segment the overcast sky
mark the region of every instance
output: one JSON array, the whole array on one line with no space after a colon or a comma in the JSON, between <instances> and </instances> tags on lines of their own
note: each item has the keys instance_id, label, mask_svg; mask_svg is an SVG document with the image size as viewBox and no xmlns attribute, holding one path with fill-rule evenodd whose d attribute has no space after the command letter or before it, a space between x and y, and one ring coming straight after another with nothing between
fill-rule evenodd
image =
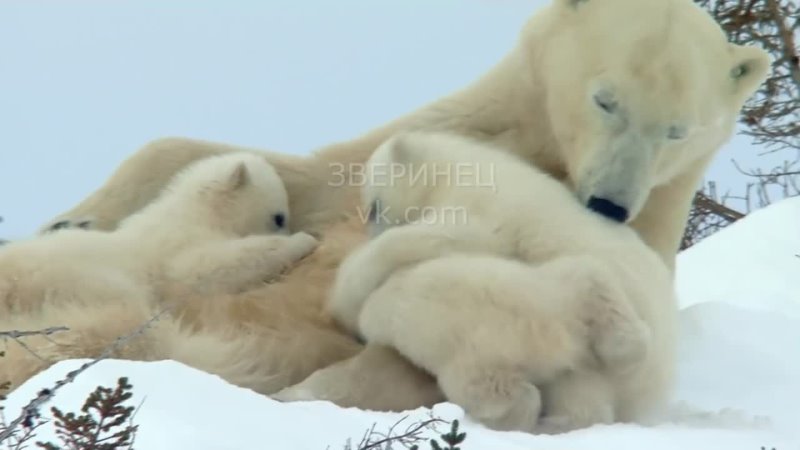
<instances>
[{"instance_id":1,"label":"overcast sky","mask_svg":"<svg viewBox=\"0 0 800 450\"><path fill-rule=\"evenodd\" d=\"M186 136L302 154L333 141L348 139L467 84L485 72L513 46L521 26L543 0L338 0L334 2L311 0L273 0L226 2L203 0L163 2L155 0L76 1L2 0L0 4L0 216L0 237L15 238L31 235L43 222L70 207L99 186L116 166L145 142L162 136ZM750 166L760 162L746 137L737 138L723 150L708 177L737 190L743 181L729 161L734 157Z\"/></svg>"}]
</instances>

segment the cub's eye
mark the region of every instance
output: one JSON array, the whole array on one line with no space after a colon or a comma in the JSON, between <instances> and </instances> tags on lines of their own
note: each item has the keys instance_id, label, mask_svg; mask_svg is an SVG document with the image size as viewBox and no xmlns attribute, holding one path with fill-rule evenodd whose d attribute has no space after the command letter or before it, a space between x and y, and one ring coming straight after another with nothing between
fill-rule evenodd
<instances>
[{"instance_id":1,"label":"cub's eye","mask_svg":"<svg viewBox=\"0 0 800 450\"><path fill-rule=\"evenodd\" d=\"M601 91L596 93L593 98L596 105L597 106L606 113L611 114L617 111L618 104L613 98L612 94L607 91Z\"/></svg>"},{"instance_id":2,"label":"cub's eye","mask_svg":"<svg viewBox=\"0 0 800 450\"><path fill-rule=\"evenodd\" d=\"M285 223L285 215L280 213L278 214L273 215L273 222L276 227L280 229L284 227Z\"/></svg>"},{"instance_id":3,"label":"cub's eye","mask_svg":"<svg viewBox=\"0 0 800 450\"><path fill-rule=\"evenodd\" d=\"M687 134L686 127L674 125L669 127L667 135L668 139L673 140L681 140L685 138Z\"/></svg>"},{"instance_id":4,"label":"cub's eye","mask_svg":"<svg viewBox=\"0 0 800 450\"><path fill-rule=\"evenodd\" d=\"M368 218L369 222L376 222L378 217L378 210L380 207L380 201L376 199L370 205Z\"/></svg>"}]
</instances>

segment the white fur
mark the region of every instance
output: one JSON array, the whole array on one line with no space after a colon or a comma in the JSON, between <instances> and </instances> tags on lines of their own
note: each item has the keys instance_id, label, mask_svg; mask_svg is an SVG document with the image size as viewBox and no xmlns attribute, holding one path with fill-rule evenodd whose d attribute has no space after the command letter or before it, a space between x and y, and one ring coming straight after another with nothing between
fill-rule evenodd
<instances>
[{"instance_id":1,"label":"white fur","mask_svg":"<svg viewBox=\"0 0 800 450\"><path fill-rule=\"evenodd\" d=\"M709 155L732 134L736 110L764 78L769 69L769 56L757 47L730 45L706 11L690 0L554 0L526 25L522 34L520 58L524 73L532 74L529 86L544 93L542 114L530 117L537 120L544 119L550 134L558 143L569 180L582 203L586 204L591 197L605 198L625 208L631 221L637 217L650 199L651 191L663 186L693 165L704 164ZM548 42L543 49L529 43ZM531 133L531 139L542 139Z\"/></svg>"},{"instance_id":2,"label":"white fur","mask_svg":"<svg viewBox=\"0 0 800 450\"><path fill-rule=\"evenodd\" d=\"M205 159L191 165L179 174L158 199L139 212L129 217L113 232L67 230L5 245L0 252L0 313L5 314L37 313L47 304L92 305L135 299L145 302L158 299L164 286L174 291L187 289L205 293L234 293L276 276L285 267L313 251L317 241L307 234L285 235L286 226L278 227L273 216L281 214L288 220L287 194L277 173L263 158L247 154L231 154Z\"/></svg>"},{"instance_id":3,"label":"white fur","mask_svg":"<svg viewBox=\"0 0 800 450\"><path fill-rule=\"evenodd\" d=\"M403 175L386 182L373 178L364 192L364 209L376 201L389 210L371 220L379 235L354 253L342 264L328 308L343 325L361 333L368 342L392 346L413 362L437 376L443 392L477 418L497 428L555 431L604 422L639 419L666 398L674 368L675 301L669 269L629 228L584 210L570 191L555 180L518 160L474 141L450 135L415 133L397 136L378 149L370 161L370 172L383 164L404 165ZM429 222L415 214L421 205L434 212L465 208L465 223ZM464 170L492 172L492 186L465 178ZM537 423L540 399L534 384L542 386L546 418ZM573 378L581 379L576 388L562 389L560 383L574 383ZM411 174L427 174L414 180Z\"/></svg>"},{"instance_id":4,"label":"white fur","mask_svg":"<svg viewBox=\"0 0 800 450\"><path fill-rule=\"evenodd\" d=\"M444 130L484 140L565 182L585 200L592 195L608 196L629 208L630 226L671 266L674 262L695 191L715 154L733 134L741 106L767 76L771 62L767 52L757 47L731 44L713 18L690 0L550 0L532 16L515 45L495 66L469 84L350 139L324 146L310 155L297 155L180 137L168 137L149 142L123 162L96 191L43 225L42 232L71 226L114 231L124 219L149 204L179 169L194 161L214 155L242 151L258 154L273 164L285 182L291 201L294 228L325 236L322 247L280 280L234 299L246 313L225 316L214 309L196 308L189 323L213 323L243 342L261 336L250 355L280 381L258 389L264 393L317 369L323 369L303 386L342 405L405 410L441 400L427 378L403 363L403 359L371 347L339 365L327 366L334 358L349 358L358 347L348 334L331 328L328 316L320 311L333 269L361 238L357 220L339 221L357 208L359 187L349 180L383 141L397 132L418 129ZM600 88L610 91L619 112L608 115L593 102ZM88 307L81 313L92 318L91 327L120 321L113 314ZM666 140L669 127L678 124L688 130L685 139ZM252 373L229 372L224 375L233 384ZM266 333L252 334L246 326L254 322ZM90 355L87 345L69 356ZM624 115L630 121L623 133L618 127ZM336 342L345 343L338 353L330 347ZM189 302L190 308L217 302ZM640 149L647 153L639 158L631 157Z\"/></svg>"}]
</instances>

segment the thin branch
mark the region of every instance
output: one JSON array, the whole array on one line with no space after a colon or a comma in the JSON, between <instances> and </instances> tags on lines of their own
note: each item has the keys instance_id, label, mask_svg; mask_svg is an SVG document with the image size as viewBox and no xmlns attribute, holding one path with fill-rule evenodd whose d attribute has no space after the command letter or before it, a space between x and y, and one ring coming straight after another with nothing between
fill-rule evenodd
<instances>
[{"instance_id":1,"label":"thin branch","mask_svg":"<svg viewBox=\"0 0 800 450\"><path fill-rule=\"evenodd\" d=\"M12 436L17 428L21 425L28 429L33 423L33 419L39 416L39 409L53 399L56 394L63 386L72 382L81 374L101 361L109 358L120 348L133 339L140 336L147 330L165 313L173 306L169 306L149 319L129 334L116 338L111 344L104 349L98 357L83 364L78 368L69 372L65 377L58 381L50 388L42 389L28 404L24 406L18 417L8 424L4 429L0 430L0 444Z\"/></svg>"},{"instance_id":2,"label":"thin branch","mask_svg":"<svg viewBox=\"0 0 800 450\"><path fill-rule=\"evenodd\" d=\"M13 330L9 331L0 331L0 339L4 340L8 339L12 340L30 354L41 361L46 362L46 360L37 353L24 342L25 337L40 336L52 342L49 336L59 332L68 331L67 327L59 326L61 327L52 327L40 330L26 331Z\"/></svg>"},{"instance_id":3,"label":"thin branch","mask_svg":"<svg viewBox=\"0 0 800 450\"><path fill-rule=\"evenodd\" d=\"M443 423L447 423L444 420L432 417L429 419L411 424L405 431L400 434L394 434L397 427L409 417L405 416L393 424L385 434L381 433L375 431L376 424L374 424L366 431L359 444L356 450L377 450L383 448L390 449L394 443L398 443L407 448L411 445L423 440L422 432L434 428L436 424ZM350 448L349 444L346 448Z\"/></svg>"},{"instance_id":4,"label":"thin branch","mask_svg":"<svg viewBox=\"0 0 800 450\"><path fill-rule=\"evenodd\" d=\"M6 331L0 331L0 339L4 339L4 338L17 340L16 339L32 336L48 336L60 332L67 331L70 329L61 325L57 327L51 327L39 330L27 331L20 331L16 330Z\"/></svg>"}]
</instances>

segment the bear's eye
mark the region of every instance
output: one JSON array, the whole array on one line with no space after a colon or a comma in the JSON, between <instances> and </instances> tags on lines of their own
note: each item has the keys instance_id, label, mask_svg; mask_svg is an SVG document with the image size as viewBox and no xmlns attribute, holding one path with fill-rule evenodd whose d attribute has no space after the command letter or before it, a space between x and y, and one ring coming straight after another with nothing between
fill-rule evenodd
<instances>
[{"instance_id":1,"label":"bear's eye","mask_svg":"<svg viewBox=\"0 0 800 450\"><path fill-rule=\"evenodd\" d=\"M609 92L605 91L601 91L596 93L593 98L596 105L602 110L606 113L610 114L614 113L617 109L617 103Z\"/></svg>"},{"instance_id":2,"label":"bear's eye","mask_svg":"<svg viewBox=\"0 0 800 450\"><path fill-rule=\"evenodd\" d=\"M285 223L285 215L281 213L280 213L273 215L273 222L276 227L280 229L284 227Z\"/></svg>"},{"instance_id":3,"label":"bear's eye","mask_svg":"<svg viewBox=\"0 0 800 450\"><path fill-rule=\"evenodd\" d=\"M737 80L747 75L749 69L747 64L740 64L733 68L730 73L732 78Z\"/></svg>"},{"instance_id":4,"label":"bear's eye","mask_svg":"<svg viewBox=\"0 0 800 450\"><path fill-rule=\"evenodd\" d=\"M685 138L687 134L687 129L683 126L674 125L669 127L667 134L668 139L673 140L681 140Z\"/></svg>"}]
</instances>

